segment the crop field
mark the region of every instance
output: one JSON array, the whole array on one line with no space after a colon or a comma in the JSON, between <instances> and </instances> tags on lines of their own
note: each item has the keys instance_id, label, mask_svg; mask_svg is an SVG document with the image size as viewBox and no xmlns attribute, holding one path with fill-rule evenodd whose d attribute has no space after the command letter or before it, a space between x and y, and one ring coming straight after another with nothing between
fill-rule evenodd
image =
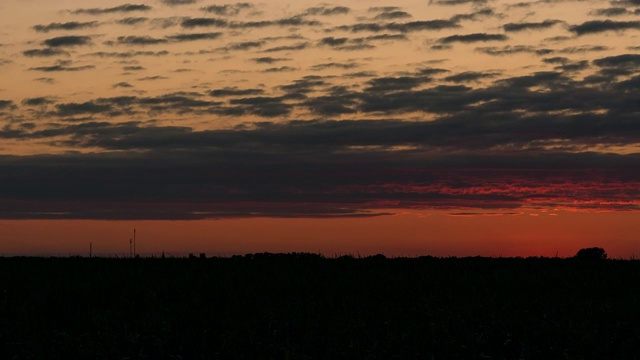
<instances>
[{"instance_id":1,"label":"crop field","mask_svg":"<svg viewBox=\"0 0 640 360\"><path fill-rule=\"evenodd\" d=\"M100 258L0 258L0 359L451 359L631 359L640 358L640 261L626 260L580 261L576 259L534 258L386 258L382 256L326 258L312 254L256 254L226 258L193 259L179 258L148 258L128 259Z\"/></svg>"}]
</instances>

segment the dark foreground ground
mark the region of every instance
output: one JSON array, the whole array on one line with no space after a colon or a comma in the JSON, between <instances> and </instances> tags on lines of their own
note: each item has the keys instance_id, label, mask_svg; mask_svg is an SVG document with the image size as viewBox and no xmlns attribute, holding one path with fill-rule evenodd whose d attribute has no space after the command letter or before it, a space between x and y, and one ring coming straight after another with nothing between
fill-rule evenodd
<instances>
[{"instance_id":1,"label":"dark foreground ground","mask_svg":"<svg viewBox=\"0 0 640 360\"><path fill-rule=\"evenodd\" d=\"M265 254L241 257L204 259L86 259L0 258L0 358L5 359L210 359L575 359L632 359L640 357L640 261L578 261L574 259L503 259L473 258L453 259L419 258L415 259L353 258L326 259L310 254L271 255Z\"/></svg>"}]
</instances>

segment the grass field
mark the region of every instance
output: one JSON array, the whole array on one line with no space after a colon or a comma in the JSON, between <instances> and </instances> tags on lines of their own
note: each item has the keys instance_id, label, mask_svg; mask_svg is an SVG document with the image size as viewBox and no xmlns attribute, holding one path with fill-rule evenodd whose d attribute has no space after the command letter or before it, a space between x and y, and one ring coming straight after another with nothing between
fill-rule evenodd
<instances>
[{"instance_id":1,"label":"grass field","mask_svg":"<svg viewBox=\"0 0 640 360\"><path fill-rule=\"evenodd\" d=\"M640 329L640 261L606 260L482 258L408 258L386 259L381 256L358 259L347 257L330 259L311 254L257 254L241 257L200 259L0 258L0 358L5 359L128 359L491 359L639 359Z\"/></svg>"}]
</instances>

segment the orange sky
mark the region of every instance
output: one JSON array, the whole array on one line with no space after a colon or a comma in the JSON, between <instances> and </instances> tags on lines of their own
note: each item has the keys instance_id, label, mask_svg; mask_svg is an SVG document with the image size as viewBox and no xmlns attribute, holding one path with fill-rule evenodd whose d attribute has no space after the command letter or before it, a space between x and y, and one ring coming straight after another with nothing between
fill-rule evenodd
<instances>
[{"instance_id":1,"label":"orange sky","mask_svg":"<svg viewBox=\"0 0 640 360\"><path fill-rule=\"evenodd\" d=\"M84 252L90 237L98 254L126 254L128 234L134 226L140 230L141 252L232 254L265 251L414 255L571 256L579 247L602 246L613 256L632 257L640 218L640 102L640 5L634 0L589 1L567 0L416 0L333 3L275 1L224 3L201 0L80 1L2 0L0 8L0 254L66 254Z\"/></svg>"},{"instance_id":2,"label":"orange sky","mask_svg":"<svg viewBox=\"0 0 640 360\"><path fill-rule=\"evenodd\" d=\"M189 253L206 253L210 256L226 256L256 252L311 252L332 256L348 254L371 255L381 253L391 256L418 256L422 255L445 256L572 256L582 247L604 246L611 258L629 258L640 253L640 245L637 239L640 228L636 213L575 213L563 211L551 217L548 213L526 213L514 216L451 216L444 212L433 211L426 213L411 211L393 216L356 219L282 219L260 218L188 221L136 221L40 220L1 221L0 252L5 255L87 255L90 241L95 255L108 256L128 256L133 227L137 228L137 250L139 254L159 256L163 251L170 256L184 256Z\"/></svg>"}]
</instances>

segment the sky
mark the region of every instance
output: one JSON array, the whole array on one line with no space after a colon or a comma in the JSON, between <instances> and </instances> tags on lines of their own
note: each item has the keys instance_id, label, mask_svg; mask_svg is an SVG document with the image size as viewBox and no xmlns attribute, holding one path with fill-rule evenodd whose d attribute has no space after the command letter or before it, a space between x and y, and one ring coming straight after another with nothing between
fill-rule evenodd
<instances>
[{"instance_id":1,"label":"sky","mask_svg":"<svg viewBox=\"0 0 640 360\"><path fill-rule=\"evenodd\" d=\"M582 247L601 246L613 257L631 258L640 250L640 0L547 0L527 1L477 0L357 1L327 4L313 1L219 2L204 0L100 0L2 0L0 10L0 255L44 255L85 254L90 242L98 255L127 255L134 227L141 254L204 252L221 256L254 252L316 251L326 255L382 253L391 256L571 256Z\"/></svg>"}]
</instances>

